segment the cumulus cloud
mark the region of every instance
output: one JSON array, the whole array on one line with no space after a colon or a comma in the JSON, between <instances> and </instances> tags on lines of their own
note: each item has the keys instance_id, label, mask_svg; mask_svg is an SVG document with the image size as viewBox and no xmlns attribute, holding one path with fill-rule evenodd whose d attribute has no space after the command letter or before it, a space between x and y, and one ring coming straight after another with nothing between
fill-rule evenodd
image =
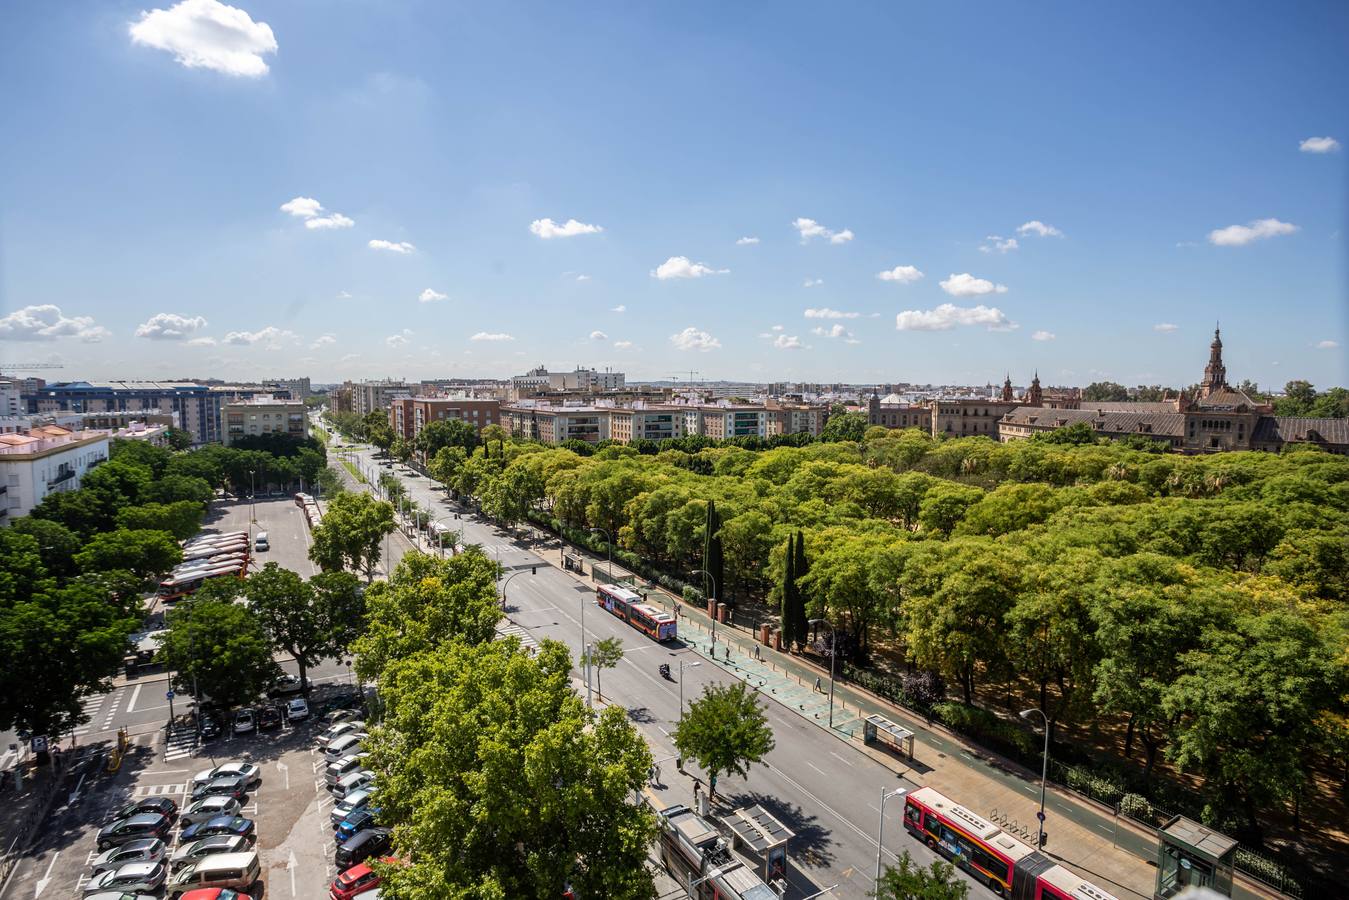
<instances>
[{"instance_id":1,"label":"cumulus cloud","mask_svg":"<svg viewBox=\"0 0 1349 900\"><path fill-rule=\"evenodd\" d=\"M829 327L818 326L812 329L812 333L818 336L829 338L838 338L850 334L842 324L837 323Z\"/></svg>"},{"instance_id":2,"label":"cumulus cloud","mask_svg":"<svg viewBox=\"0 0 1349 900\"><path fill-rule=\"evenodd\" d=\"M818 237L824 238L833 244L841 244L850 241L855 237L852 231L846 228L840 231L835 231L825 227L814 219L799 217L792 222L792 226L798 230L802 243L807 243L811 238Z\"/></svg>"},{"instance_id":3,"label":"cumulus cloud","mask_svg":"<svg viewBox=\"0 0 1349 900\"><path fill-rule=\"evenodd\" d=\"M702 263L695 263L685 256L672 256L651 272L651 276L660 280L700 278L709 275L729 273L730 269L714 269Z\"/></svg>"},{"instance_id":4,"label":"cumulus cloud","mask_svg":"<svg viewBox=\"0 0 1349 900\"><path fill-rule=\"evenodd\" d=\"M773 341L773 347L784 350L795 349L803 349L805 346L801 341L798 336L791 336L780 333Z\"/></svg>"},{"instance_id":5,"label":"cumulus cloud","mask_svg":"<svg viewBox=\"0 0 1349 900\"><path fill-rule=\"evenodd\" d=\"M1031 336L1034 341L1051 341L1056 339L1056 335L1052 332L1044 330L1036 330Z\"/></svg>"},{"instance_id":6,"label":"cumulus cloud","mask_svg":"<svg viewBox=\"0 0 1349 900\"><path fill-rule=\"evenodd\" d=\"M334 229L349 228L355 225L353 220L340 213L334 213L330 215L311 218L305 221L305 227L309 229Z\"/></svg>"},{"instance_id":7,"label":"cumulus cloud","mask_svg":"<svg viewBox=\"0 0 1349 900\"><path fill-rule=\"evenodd\" d=\"M478 332L470 337L470 341L481 342L507 342L515 340L513 336L507 333L500 333Z\"/></svg>"},{"instance_id":8,"label":"cumulus cloud","mask_svg":"<svg viewBox=\"0 0 1349 900\"><path fill-rule=\"evenodd\" d=\"M1302 141L1299 146L1300 152L1322 154L1334 152L1340 149L1340 144L1335 138L1328 136L1321 137L1310 137Z\"/></svg>"},{"instance_id":9,"label":"cumulus cloud","mask_svg":"<svg viewBox=\"0 0 1349 900\"><path fill-rule=\"evenodd\" d=\"M941 289L952 296L958 297L977 296L992 293L1004 293L1008 290L1006 286L976 277L968 273L955 274L951 273L947 279L939 282Z\"/></svg>"},{"instance_id":10,"label":"cumulus cloud","mask_svg":"<svg viewBox=\"0 0 1349 900\"><path fill-rule=\"evenodd\" d=\"M824 279L816 279L808 278L804 280L802 287L809 288L821 285L824 283Z\"/></svg>"},{"instance_id":11,"label":"cumulus cloud","mask_svg":"<svg viewBox=\"0 0 1349 900\"><path fill-rule=\"evenodd\" d=\"M1004 238L998 235L987 235L986 240L990 243L982 245L978 248L981 252L988 253L998 252L1004 254L1010 251L1018 249L1019 245L1018 241L1014 238Z\"/></svg>"},{"instance_id":12,"label":"cumulus cloud","mask_svg":"<svg viewBox=\"0 0 1349 900\"><path fill-rule=\"evenodd\" d=\"M323 211L323 207L316 199L298 196L280 206L281 210L293 216L306 219L319 215Z\"/></svg>"},{"instance_id":13,"label":"cumulus cloud","mask_svg":"<svg viewBox=\"0 0 1349 900\"><path fill-rule=\"evenodd\" d=\"M260 344L270 349L279 349L282 345L287 343L298 342L298 336L293 332L272 326L267 326L255 332L240 331L229 332L222 341L226 344L237 345L256 345Z\"/></svg>"},{"instance_id":14,"label":"cumulus cloud","mask_svg":"<svg viewBox=\"0 0 1349 900\"><path fill-rule=\"evenodd\" d=\"M633 342L629 340L621 340L613 342L613 347L616 349L629 349L633 347Z\"/></svg>"},{"instance_id":15,"label":"cumulus cloud","mask_svg":"<svg viewBox=\"0 0 1349 900\"><path fill-rule=\"evenodd\" d=\"M418 299L422 303L429 303L448 299L448 295L428 287L421 292Z\"/></svg>"},{"instance_id":16,"label":"cumulus cloud","mask_svg":"<svg viewBox=\"0 0 1349 900\"><path fill-rule=\"evenodd\" d=\"M155 340L184 340L208 325L207 320L200 316L187 317L173 313L160 313L152 316L149 320L137 327L134 336Z\"/></svg>"},{"instance_id":17,"label":"cumulus cloud","mask_svg":"<svg viewBox=\"0 0 1349 900\"><path fill-rule=\"evenodd\" d=\"M310 345L310 349L318 349L322 347L332 345L336 343L336 339L334 335L330 334L324 334L315 339Z\"/></svg>"},{"instance_id":18,"label":"cumulus cloud","mask_svg":"<svg viewBox=\"0 0 1349 900\"><path fill-rule=\"evenodd\" d=\"M1324 350L1337 349L1339 346L1338 342L1331 340L1321 340L1314 345L1317 350Z\"/></svg>"},{"instance_id":19,"label":"cumulus cloud","mask_svg":"<svg viewBox=\"0 0 1349 900\"><path fill-rule=\"evenodd\" d=\"M755 236L743 236L736 241L736 244L741 246L750 245L754 245L760 243L760 239Z\"/></svg>"},{"instance_id":20,"label":"cumulus cloud","mask_svg":"<svg viewBox=\"0 0 1349 900\"><path fill-rule=\"evenodd\" d=\"M550 218L535 219L529 226L530 232L543 239L562 238L601 232L605 229L598 225L583 223L573 218L560 225Z\"/></svg>"},{"instance_id":21,"label":"cumulus cloud","mask_svg":"<svg viewBox=\"0 0 1349 900\"><path fill-rule=\"evenodd\" d=\"M621 304L617 306L610 309L611 312L617 313L621 314L626 312L626 305Z\"/></svg>"},{"instance_id":22,"label":"cumulus cloud","mask_svg":"<svg viewBox=\"0 0 1349 900\"><path fill-rule=\"evenodd\" d=\"M671 343L678 349L684 351L700 351L704 352L721 347L720 341L707 332L692 326L690 326L675 334L670 336Z\"/></svg>"},{"instance_id":23,"label":"cumulus cloud","mask_svg":"<svg viewBox=\"0 0 1349 900\"><path fill-rule=\"evenodd\" d=\"M1250 221L1245 225L1233 225L1211 231L1208 235L1209 242L1217 246L1242 246L1258 240L1266 239L1276 236L1292 234L1298 231L1299 227L1293 224L1280 221L1276 217Z\"/></svg>"},{"instance_id":24,"label":"cumulus cloud","mask_svg":"<svg viewBox=\"0 0 1349 900\"><path fill-rule=\"evenodd\" d=\"M186 346L195 347L209 347L216 346L218 342L214 337L206 336L202 336L186 340Z\"/></svg>"},{"instance_id":25,"label":"cumulus cloud","mask_svg":"<svg viewBox=\"0 0 1349 900\"><path fill-rule=\"evenodd\" d=\"M1018 234L1024 236L1033 234L1040 237L1063 237L1063 232L1057 228L1040 221L1041 220L1031 220L1021 225L1016 229Z\"/></svg>"},{"instance_id":26,"label":"cumulus cloud","mask_svg":"<svg viewBox=\"0 0 1349 900\"><path fill-rule=\"evenodd\" d=\"M262 56L277 52L278 45L270 26L263 22L254 22L246 11L212 0L183 0L170 8L142 11L139 20L128 27L133 43L172 53L177 62L188 68L205 68L232 76L258 78L270 71Z\"/></svg>"},{"instance_id":27,"label":"cumulus cloud","mask_svg":"<svg viewBox=\"0 0 1349 900\"><path fill-rule=\"evenodd\" d=\"M43 304L24 307L0 319L0 340L35 341L45 341L68 336L78 337L88 342L97 342L110 334L107 330L95 324L93 318L85 316L66 317L59 307L51 304Z\"/></svg>"},{"instance_id":28,"label":"cumulus cloud","mask_svg":"<svg viewBox=\"0 0 1349 900\"><path fill-rule=\"evenodd\" d=\"M390 251L399 254L409 254L415 252L415 246L407 242L392 242L380 239L373 239L367 242L370 249Z\"/></svg>"},{"instance_id":29,"label":"cumulus cloud","mask_svg":"<svg viewBox=\"0 0 1349 900\"><path fill-rule=\"evenodd\" d=\"M412 330L404 328L398 333L386 337L385 344L391 348L400 348L406 346L415 333Z\"/></svg>"},{"instance_id":30,"label":"cumulus cloud","mask_svg":"<svg viewBox=\"0 0 1349 900\"><path fill-rule=\"evenodd\" d=\"M577 274L574 279L578 282L586 282L592 280L591 276L587 274Z\"/></svg>"},{"instance_id":31,"label":"cumulus cloud","mask_svg":"<svg viewBox=\"0 0 1349 900\"><path fill-rule=\"evenodd\" d=\"M825 307L826 308L807 308L804 312L805 318L826 319L856 319L862 315L858 312L854 312L840 311Z\"/></svg>"},{"instance_id":32,"label":"cumulus cloud","mask_svg":"<svg viewBox=\"0 0 1349 900\"><path fill-rule=\"evenodd\" d=\"M876 277L880 280L906 284L916 282L924 277L924 273L911 265L901 265L878 273Z\"/></svg>"},{"instance_id":33,"label":"cumulus cloud","mask_svg":"<svg viewBox=\"0 0 1349 900\"><path fill-rule=\"evenodd\" d=\"M991 330L1007 330L1016 327L999 308L980 305L969 307L961 307L948 303L944 303L931 310L909 310L899 313L896 318L897 330L939 331L949 330L957 326L984 325Z\"/></svg>"},{"instance_id":34,"label":"cumulus cloud","mask_svg":"<svg viewBox=\"0 0 1349 900\"><path fill-rule=\"evenodd\" d=\"M1153 325L1153 330L1159 333L1171 333L1177 331L1179 326L1175 324L1167 322L1164 322Z\"/></svg>"},{"instance_id":35,"label":"cumulus cloud","mask_svg":"<svg viewBox=\"0 0 1349 900\"><path fill-rule=\"evenodd\" d=\"M590 339L598 341L604 341L608 340L608 335L604 332L600 330L595 330L590 333Z\"/></svg>"}]
</instances>

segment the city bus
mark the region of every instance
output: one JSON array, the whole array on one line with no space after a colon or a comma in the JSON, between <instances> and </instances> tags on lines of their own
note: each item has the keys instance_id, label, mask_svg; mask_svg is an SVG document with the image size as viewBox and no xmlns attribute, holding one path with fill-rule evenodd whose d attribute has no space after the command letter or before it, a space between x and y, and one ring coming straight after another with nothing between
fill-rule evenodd
<instances>
[{"instance_id":1,"label":"city bus","mask_svg":"<svg viewBox=\"0 0 1349 900\"><path fill-rule=\"evenodd\" d=\"M231 563L218 565L214 567L195 568L184 571L176 571L160 583L157 594L160 600L166 603L171 603L196 592L204 582L210 579L229 576L243 577L243 569L237 564Z\"/></svg>"},{"instance_id":2,"label":"city bus","mask_svg":"<svg viewBox=\"0 0 1349 900\"><path fill-rule=\"evenodd\" d=\"M677 638L677 623L673 616L654 606L643 602L641 595L615 584L599 585L596 592L596 603L641 632L660 642L670 641Z\"/></svg>"},{"instance_id":3,"label":"city bus","mask_svg":"<svg viewBox=\"0 0 1349 900\"><path fill-rule=\"evenodd\" d=\"M247 552L247 543L233 542L226 544L213 544L197 546L183 551L183 561L188 561L207 558L226 553Z\"/></svg>"},{"instance_id":4,"label":"city bus","mask_svg":"<svg viewBox=\"0 0 1349 900\"><path fill-rule=\"evenodd\" d=\"M1118 900L1114 896L1090 883L990 822L931 788L923 787L906 796L904 824L908 831L985 883L996 894L1016 900Z\"/></svg>"}]
</instances>

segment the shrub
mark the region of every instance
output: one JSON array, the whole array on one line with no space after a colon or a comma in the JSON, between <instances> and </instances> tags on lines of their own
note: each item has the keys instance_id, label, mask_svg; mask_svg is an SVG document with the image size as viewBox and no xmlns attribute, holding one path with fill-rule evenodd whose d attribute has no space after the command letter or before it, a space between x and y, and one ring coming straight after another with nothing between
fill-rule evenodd
<instances>
[{"instance_id":1,"label":"shrub","mask_svg":"<svg viewBox=\"0 0 1349 900\"><path fill-rule=\"evenodd\" d=\"M682 589L682 594L683 600L687 603L695 605L703 603L703 597L702 592L692 585L684 585Z\"/></svg>"},{"instance_id":2,"label":"shrub","mask_svg":"<svg viewBox=\"0 0 1349 900\"><path fill-rule=\"evenodd\" d=\"M1141 795L1133 793L1124 793L1119 802L1119 813L1143 821L1151 821L1153 814L1153 807L1147 799Z\"/></svg>"},{"instance_id":3,"label":"shrub","mask_svg":"<svg viewBox=\"0 0 1349 900\"><path fill-rule=\"evenodd\" d=\"M1120 802L1125 793L1122 785L1103 774L1078 767L1064 767L1065 780L1068 787L1098 801L1111 805Z\"/></svg>"}]
</instances>

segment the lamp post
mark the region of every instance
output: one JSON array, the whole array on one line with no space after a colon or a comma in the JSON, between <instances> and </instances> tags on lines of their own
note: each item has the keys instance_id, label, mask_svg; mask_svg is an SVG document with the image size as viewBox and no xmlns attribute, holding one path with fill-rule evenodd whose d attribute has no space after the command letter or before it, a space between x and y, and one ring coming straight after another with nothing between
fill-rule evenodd
<instances>
[{"instance_id":1,"label":"lamp post","mask_svg":"<svg viewBox=\"0 0 1349 900\"><path fill-rule=\"evenodd\" d=\"M696 575L700 574L706 577L712 584L712 589L711 598L715 603L717 594L717 586L713 575L705 570L698 569L692 571L691 574ZM714 612L712 616L712 624L711 641L715 651L717 616Z\"/></svg>"},{"instance_id":2,"label":"lamp post","mask_svg":"<svg viewBox=\"0 0 1349 900\"><path fill-rule=\"evenodd\" d=\"M681 712L680 717L682 722L685 712L683 672L685 668L693 668L701 665L700 661L687 663L682 658L679 662L680 682L680 702Z\"/></svg>"},{"instance_id":3,"label":"lamp post","mask_svg":"<svg viewBox=\"0 0 1349 900\"><path fill-rule=\"evenodd\" d=\"M501 586L501 594L500 599L503 610L505 608L506 600L506 591L510 581L521 574L525 574L523 570L519 570L506 577ZM530 574L534 574L534 570L532 567Z\"/></svg>"},{"instance_id":4,"label":"lamp post","mask_svg":"<svg viewBox=\"0 0 1349 900\"><path fill-rule=\"evenodd\" d=\"M888 799L905 794L908 789L900 788L889 791L882 787L880 795L880 810L878 830L878 845L875 872L875 890L879 893L882 867L883 838L884 824L884 814L885 804Z\"/></svg>"},{"instance_id":5,"label":"lamp post","mask_svg":"<svg viewBox=\"0 0 1349 900\"><path fill-rule=\"evenodd\" d=\"M810 624L818 625L822 624L828 626L830 631L830 642L829 646L830 664L829 703L829 716L828 720L829 728L832 729L835 677L835 665L837 647L836 640L836 630L832 623L824 619L813 619Z\"/></svg>"},{"instance_id":6,"label":"lamp post","mask_svg":"<svg viewBox=\"0 0 1349 900\"><path fill-rule=\"evenodd\" d=\"M1038 714L1043 720L1045 736L1042 763L1042 776L1040 796L1040 807L1037 818L1039 824L1037 838L1037 850L1044 845L1045 801L1046 797L1047 767L1049 752L1049 725L1047 715L1037 707L1020 711L1019 716L1029 721L1033 714Z\"/></svg>"},{"instance_id":7,"label":"lamp post","mask_svg":"<svg viewBox=\"0 0 1349 900\"><path fill-rule=\"evenodd\" d=\"M256 491L255 480L256 470L250 470L250 522L256 523L256 516L255 499Z\"/></svg>"}]
</instances>

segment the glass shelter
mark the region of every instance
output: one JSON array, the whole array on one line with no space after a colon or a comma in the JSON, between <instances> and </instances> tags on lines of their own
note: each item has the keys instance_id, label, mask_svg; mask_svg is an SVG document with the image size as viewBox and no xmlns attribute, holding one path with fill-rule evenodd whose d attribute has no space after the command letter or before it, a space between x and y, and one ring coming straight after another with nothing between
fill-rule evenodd
<instances>
[{"instance_id":1,"label":"glass shelter","mask_svg":"<svg viewBox=\"0 0 1349 900\"><path fill-rule=\"evenodd\" d=\"M1175 816L1158 831L1158 869L1154 900L1168 900L1190 887L1206 887L1225 897L1231 897L1233 877L1233 860L1238 842L1183 816Z\"/></svg>"}]
</instances>

